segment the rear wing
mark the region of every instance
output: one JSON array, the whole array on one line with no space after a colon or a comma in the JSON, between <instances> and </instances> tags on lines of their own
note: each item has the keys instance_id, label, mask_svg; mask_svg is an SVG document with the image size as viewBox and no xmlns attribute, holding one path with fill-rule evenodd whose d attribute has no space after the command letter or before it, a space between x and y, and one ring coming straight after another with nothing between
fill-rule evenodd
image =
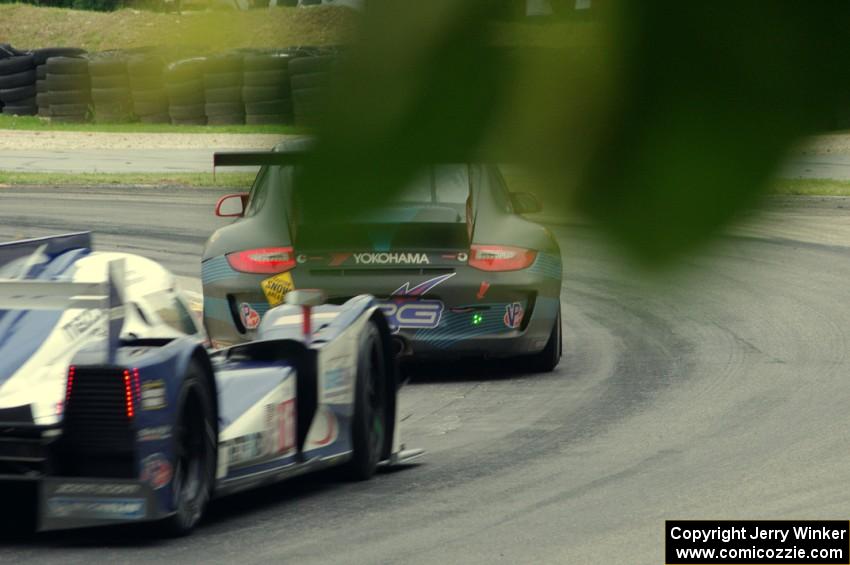
<instances>
[{"instance_id":1,"label":"rear wing","mask_svg":"<svg viewBox=\"0 0 850 565\"><path fill-rule=\"evenodd\" d=\"M216 152L213 156L213 167L232 167L263 166L270 165L289 166L302 163L308 152L302 151L289 151L285 152L267 151L248 151L244 152Z\"/></svg>"},{"instance_id":2,"label":"rear wing","mask_svg":"<svg viewBox=\"0 0 850 565\"><path fill-rule=\"evenodd\" d=\"M119 344L125 318L124 300L126 281L124 259L109 261L105 281L93 283L16 278L0 278L0 310L68 310L72 309L103 310L107 315L106 340L106 363L113 363ZM48 248L55 240L47 237L31 256L51 255Z\"/></svg>"}]
</instances>

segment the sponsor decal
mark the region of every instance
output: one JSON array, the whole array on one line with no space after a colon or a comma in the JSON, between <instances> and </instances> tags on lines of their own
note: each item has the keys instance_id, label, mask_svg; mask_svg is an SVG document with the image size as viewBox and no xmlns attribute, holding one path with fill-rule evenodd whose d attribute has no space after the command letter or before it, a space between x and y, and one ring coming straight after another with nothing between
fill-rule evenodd
<instances>
[{"instance_id":1,"label":"sponsor decal","mask_svg":"<svg viewBox=\"0 0 850 565\"><path fill-rule=\"evenodd\" d=\"M275 448L277 454L283 454L295 448L296 436L295 399L290 399L273 406L275 417L276 428L275 430L276 434Z\"/></svg>"},{"instance_id":2,"label":"sponsor decal","mask_svg":"<svg viewBox=\"0 0 850 565\"><path fill-rule=\"evenodd\" d=\"M521 325L524 313L522 305L518 301L505 306L504 324L509 328L516 329Z\"/></svg>"},{"instance_id":3,"label":"sponsor decal","mask_svg":"<svg viewBox=\"0 0 850 565\"><path fill-rule=\"evenodd\" d=\"M427 254L423 253L384 252L383 252L377 253L354 253L355 264L360 265L412 265L431 264Z\"/></svg>"},{"instance_id":4,"label":"sponsor decal","mask_svg":"<svg viewBox=\"0 0 850 565\"><path fill-rule=\"evenodd\" d=\"M403 328L432 329L438 326L444 309L444 304L438 300L419 300L407 302L403 301L400 304L398 300L390 302L383 302L379 307L386 317L391 330L394 334Z\"/></svg>"},{"instance_id":5,"label":"sponsor decal","mask_svg":"<svg viewBox=\"0 0 850 565\"><path fill-rule=\"evenodd\" d=\"M408 281L392 293L392 297L388 300L381 302L379 306L386 317L390 328L393 333L397 332L402 328L431 329L438 326L444 309L444 304L441 300L418 299L437 286L455 275L455 273L449 273L425 281L411 288Z\"/></svg>"},{"instance_id":6,"label":"sponsor decal","mask_svg":"<svg viewBox=\"0 0 850 565\"><path fill-rule=\"evenodd\" d=\"M255 330L260 324L261 318L255 309L253 309L249 303L241 303L239 308L241 321L244 327L249 330Z\"/></svg>"},{"instance_id":7,"label":"sponsor decal","mask_svg":"<svg viewBox=\"0 0 850 565\"><path fill-rule=\"evenodd\" d=\"M170 425L161 425L163 426L148 427L138 430L137 435L137 441L142 442L149 442L166 440L171 438L171 431L172 429Z\"/></svg>"},{"instance_id":8,"label":"sponsor decal","mask_svg":"<svg viewBox=\"0 0 850 565\"><path fill-rule=\"evenodd\" d=\"M47 501L47 512L50 517L58 518L71 517L79 518L137 520L145 518L146 512L146 500L137 498L117 499L103 499L80 497L49 497Z\"/></svg>"},{"instance_id":9,"label":"sponsor decal","mask_svg":"<svg viewBox=\"0 0 850 565\"><path fill-rule=\"evenodd\" d=\"M163 380L158 379L146 381L142 384L141 397L142 410L157 410L165 408L167 406L165 385Z\"/></svg>"},{"instance_id":10,"label":"sponsor decal","mask_svg":"<svg viewBox=\"0 0 850 565\"><path fill-rule=\"evenodd\" d=\"M349 367L338 367L324 371L322 377L322 387L325 399L330 400L348 395L351 389L352 383L353 370Z\"/></svg>"},{"instance_id":11,"label":"sponsor decal","mask_svg":"<svg viewBox=\"0 0 850 565\"><path fill-rule=\"evenodd\" d=\"M264 456L268 451L267 433L263 432L257 432L235 438L227 443L228 455L228 460L231 465L238 465Z\"/></svg>"},{"instance_id":12,"label":"sponsor decal","mask_svg":"<svg viewBox=\"0 0 850 565\"><path fill-rule=\"evenodd\" d=\"M143 459L141 464L142 468L140 479L144 482L148 483L153 489L158 490L163 488L171 482L173 475L173 469L163 453L156 453Z\"/></svg>"},{"instance_id":13,"label":"sponsor decal","mask_svg":"<svg viewBox=\"0 0 850 565\"><path fill-rule=\"evenodd\" d=\"M482 281L479 288L478 292L475 297L479 300L483 299L490 287L490 283L487 281Z\"/></svg>"},{"instance_id":14,"label":"sponsor decal","mask_svg":"<svg viewBox=\"0 0 850 565\"><path fill-rule=\"evenodd\" d=\"M457 257L458 261L462 262L466 262L468 259L468 254L464 252L460 252L462 253L458 253Z\"/></svg>"},{"instance_id":15,"label":"sponsor decal","mask_svg":"<svg viewBox=\"0 0 850 565\"><path fill-rule=\"evenodd\" d=\"M261 282L261 286L267 300L271 306L276 306L283 303L286 294L295 288L291 273L285 272L266 279Z\"/></svg>"},{"instance_id":16,"label":"sponsor decal","mask_svg":"<svg viewBox=\"0 0 850 565\"><path fill-rule=\"evenodd\" d=\"M296 259L297 263L302 264L307 262L308 258L305 254L297 254Z\"/></svg>"},{"instance_id":17,"label":"sponsor decal","mask_svg":"<svg viewBox=\"0 0 850 565\"><path fill-rule=\"evenodd\" d=\"M101 496L130 495L138 493L141 487L137 484L127 484L105 483L86 482L84 483L62 483L55 487L54 494L61 495L90 495Z\"/></svg>"},{"instance_id":18,"label":"sponsor decal","mask_svg":"<svg viewBox=\"0 0 850 565\"><path fill-rule=\"evenodd\" d=\"M93 310L85 310L61 327L68 339L73 341L84 335L88 334L96 326L95 331L99 334L105 334L105 325L102 323L105 315L104 311L100 309Z\"/></svg>"}]
</instances>

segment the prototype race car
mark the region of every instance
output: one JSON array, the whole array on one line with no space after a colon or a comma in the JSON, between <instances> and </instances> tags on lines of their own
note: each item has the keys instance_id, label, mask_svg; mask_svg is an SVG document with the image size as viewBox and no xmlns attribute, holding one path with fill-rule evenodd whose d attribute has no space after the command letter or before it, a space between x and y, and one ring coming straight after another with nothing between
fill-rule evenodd
<instances>
[{"instance_id":1,"label":"prototype race car","mask_svg":"<svg viewBox=\"0 0 850 565\"><path fill-rule=\"evenodd\" d=\"M561 258L558 244L546 228L520 215L540 209L532 194L509 192L497 167L483 164L432 165L390 202L365 217L358 217L339 225L312 224L300 210L298 181L299 165L306 149L303 141L288 142L269 152L215 154L215 166L262 165L250 192L222 197L216 205L216 215L237 218L233 223L214 232L203 254L204 323L213 342L227 345L253 339L267 310L283 302L287 293L298 288L322 288L335 303L364 292L377 296L393 335L394 351L400 356L439 357L472 355L494 357L526 356L529 369L551 371L558 363L562 353L560 312Z\"/></svg>"},{"instance_id":2,"label":"prototype race car","mask_svg":"<svg viewBox=\"0 0 850 565\"><path fill-rule=\"evenodd\" d=\"M357 296L340 305L321 305L319 292L304 290L288 295L288 303L269 310L257 329L255 341L209 353L172 275L154 262L129 254L92 252L90 234L82 233L0 244L0 481L37 481L39 530L158 520L172 533L187 534L200 520L209 498L330 466L341 466L352 479L368 479L378 466L409 460L421 451L401 451L396 414L397 381L390 349L390 330L373 297Z\"/></svg>"}]
</instances>

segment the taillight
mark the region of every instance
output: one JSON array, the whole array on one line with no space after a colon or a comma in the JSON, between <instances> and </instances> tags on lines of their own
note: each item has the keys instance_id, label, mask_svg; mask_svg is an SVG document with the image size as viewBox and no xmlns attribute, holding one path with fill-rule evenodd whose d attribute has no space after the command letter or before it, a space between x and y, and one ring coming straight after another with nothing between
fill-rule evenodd
<instances>
[{"instance_id":1,"label":"taillight","mask_svg":"<svg viewBox=\"0 0 850 565\"><path fill-rule=\"evenodd\" d=\"M73 387L76 369L74 365L69 366L66 384L66 391L65 402L66 406L70 399Z\"/></svg>"},{"instance_id":2,"label":"taillight","mask_svg":"<svg viewBox=\"0 0 850 565\"><path fill-rule=\"evenodd\" d=\"M272 247L270 248L261 248L230 253L226 255L228 263L234 270L247 273L270 274L280 273L292 269L295 265L295 256L292 247Z\"/></svg>"},{"instance_id":3,"label":"taillight","mask_svg":"<svg viewBox=\"0 0 850 565\"><path fill-rule=\"evenodd\" d=\"M527 268L533 263L536 257L536 251L515 247L495 245L472 245L468 262L469 266L486 271L513 271Z\"/></svg>"},{"instance_id":4,"label":"taillight","mask_svg":"<svg viewBox=\"0 0 850 565\"><path fill-rule=\"evenodd\" d=\"M131 375L130 371L125 369L123 375L125 398L124 397L125 405L125 409L128 419L132 419L134 415L133 389L131 381Z\"/></svg>"}]
</instances>

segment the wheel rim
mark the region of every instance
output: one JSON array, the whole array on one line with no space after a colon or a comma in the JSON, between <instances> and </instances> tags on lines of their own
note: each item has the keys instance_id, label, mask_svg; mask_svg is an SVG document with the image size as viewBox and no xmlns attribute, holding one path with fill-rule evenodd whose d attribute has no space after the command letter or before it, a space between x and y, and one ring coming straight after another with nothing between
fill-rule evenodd
<instances>
[{"instance_id":1,"label":"wheel rim","mask_svg":"<svg viewBox=\"0 0 850 565\"><path fill-rule=\"evenodd\" d=\"M384 440L384 431L385 390L383 379L384 374L379 351L377 347L373 347L368 360L367 372L369 376L367 388L367 404L369 412L367 416L369 423L369 439L370 455L373 460L379 460Z\"/></svg>"},{"instance_id":2,"label":"wheel rim","mask_svg":"<svg viewBox=\"0 0 850 565\"><path fill-rule=\"evenodd\" d=\"M199 519L202 508L207 480L205 473L205 462L208 456L206 442L205 421L198 397L191 394L187 399L183 417L176 434L178 438L175 457L174 484L178 513L186 524L191 524Z\"/></svg>"}]
</instances>

